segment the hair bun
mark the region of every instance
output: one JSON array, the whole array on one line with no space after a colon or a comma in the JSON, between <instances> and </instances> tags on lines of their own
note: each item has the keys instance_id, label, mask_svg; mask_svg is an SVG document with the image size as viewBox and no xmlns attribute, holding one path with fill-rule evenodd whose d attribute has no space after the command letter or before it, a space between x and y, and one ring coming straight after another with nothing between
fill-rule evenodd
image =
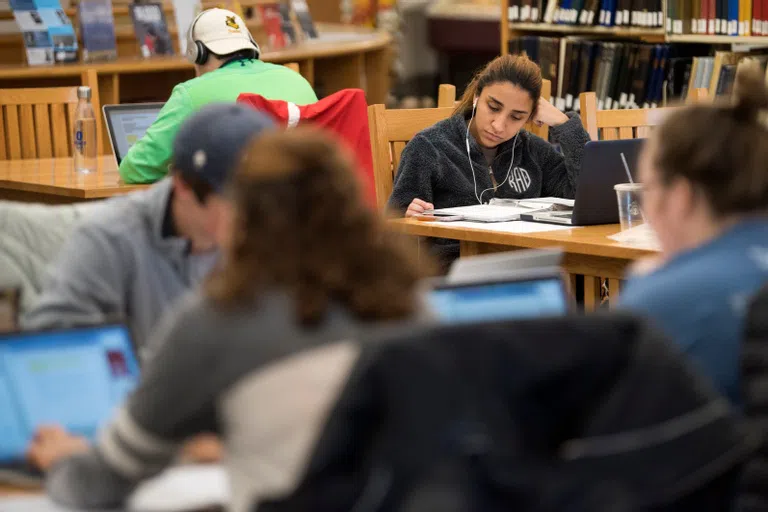
<instances>
[{"instance_id":1,"label":"hair bun","mask_svg":"<svg viewBox=\"0 0 768 512\"><path fill-rule=\"evenodd\" d=\"M758 118L759 111L763 109L768 109L768 91L764 79L764 73L759 62L753 59L749 59L742 62L738 67L733 91L734 105L736 112L741 119L750 120L754 120Z\"/></svg>"}]
</instances>

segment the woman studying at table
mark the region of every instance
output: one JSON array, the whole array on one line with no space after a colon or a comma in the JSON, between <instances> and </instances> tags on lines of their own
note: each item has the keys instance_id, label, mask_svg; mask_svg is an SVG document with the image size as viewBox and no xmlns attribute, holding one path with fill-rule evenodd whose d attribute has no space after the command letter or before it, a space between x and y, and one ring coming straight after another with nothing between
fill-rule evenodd
<instances>
[{"instance_id":1,"label":"woman studying at table","mask_svg":"<svg viewBox=\"0 0 768 512\"><path fill-rule=\"evenodd\" d=\"M229 189L231 206L223 208L218 241L223 253L223 263L202 290L186 298L156 331L152 344L158 351L143 372L141 383L93 448L55 428L40 431L30 450L30 458L38 467L49 468L46 487L53 500L72 507L104 509L120 506L137 484L171 464L184 439L206 431L222 435L232 491L231 511L250 510L256 497L288 490L299 477L306 457L359 353L358 340L375 327L401 321L416 321L425 314L417 284L426 269L416 264L416 255L386 235L382 221L362 202L352 165L341 149L326 136L304 127L265 135L249 144Z\"/></svg>"},{"instance_id":2,"label":"woman studying at table","mask_svg":"<svg viewBox=\"0 0 768 512\"><path fill-rule=\"evenodd\" d=\"M640 263L621 294L620 301L624 307L647 314L713 381L717 388L735 404L741 401L739 367L745 317L750 298L768 278L768 130L760 120L768 108L768 94L758 67L741 66L737 75L733 102L729 104L694 105L672 113L653 133L640 158L639 171L643 187L643 214L657 234L662 250L660 257Z\"/></svg>"},{"instance_id":3,"label":"woman studying at table","mask_svg":"<svg viewBox=\"0 0 768 512\"><path fill-rule=\"evenodd\" d=\"M577 115L562 113L541 96L542 77L539 67L525 56L506 56L495 58L479 72L468 86L453 116L420 132L408 143L403 151L389 206L407 216L418 216L428 209L488 203L492 198L574 197L584 146L590 139ZM551 139L561 147L561 153L549 142L523 130L524 124L529 121L550 126ZM456 242L443 241L441 245L449 244L438 252L447 256L457 251Z\"/></svg>"}]
</instances>

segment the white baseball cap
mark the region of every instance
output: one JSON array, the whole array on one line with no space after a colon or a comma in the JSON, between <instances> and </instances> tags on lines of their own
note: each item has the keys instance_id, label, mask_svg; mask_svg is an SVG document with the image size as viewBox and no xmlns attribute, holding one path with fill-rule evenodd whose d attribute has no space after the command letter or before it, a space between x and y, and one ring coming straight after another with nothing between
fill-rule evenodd
<instances>
[{"instance_id":1,"label":"white baseball cap","mask_svg":"<svg viewBox=\"0 0 768 512\"><path fill-rule=\"evenodd\" d=\"M219 8L212 8L201 13L191 28L191 39L199 41L205 45L210 51L218 55L227 55L240 50L249 49L260 51L241 17L231 11Z\"/></svg>"}]
</instances>

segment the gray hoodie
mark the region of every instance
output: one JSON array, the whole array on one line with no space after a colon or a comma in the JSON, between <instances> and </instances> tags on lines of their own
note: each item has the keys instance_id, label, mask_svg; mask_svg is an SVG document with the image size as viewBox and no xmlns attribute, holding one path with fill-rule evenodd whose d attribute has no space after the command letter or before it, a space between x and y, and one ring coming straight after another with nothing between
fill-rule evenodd
<instances>
[{"instance_id":1,"label":"gray hoodie","mask_svg":"<svg viewBox=\"0 0 768 512\"><path fill-rule=\"evenodd\" d=\"M163 236L163 228L172 188L171 179L166 179L145 191L108 200L97 216L91 216L76 228L50 267L38 300L20 322L26 329L61 327L99 323L114 319L126 319L142 355L147 355L145 343L152 329L169 305L209 273L216 261L217 253L190 254L187 240L174 236Z\"/></svg>"}]
</instances>

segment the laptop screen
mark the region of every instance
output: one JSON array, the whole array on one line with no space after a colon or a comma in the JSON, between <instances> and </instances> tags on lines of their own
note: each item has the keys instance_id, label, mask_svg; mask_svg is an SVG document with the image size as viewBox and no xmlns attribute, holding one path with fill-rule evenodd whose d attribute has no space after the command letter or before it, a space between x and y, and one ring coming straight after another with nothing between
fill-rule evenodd
<instances>
[{"instance_id":1,"label":"laptop screen","mask_svg":"<svg viewBox=\"0 0 768 512\"><path fill-rule=\"evenodd\" d=\"M433 309L441 320L447 323L455 323L536 317L565 314L569 308L562 280L556 276L548 279L523 280L440 287L430 292L429 301Z\"/></svg>"},{"instance_id":2,"label":"laptop screen","mask_svg":"<svg viewBox=\"0 0 768 512\"><path fill-rule=\"evenodd\" d=\"M129 150L138 140L142 138L149 127L156 120L163 105L158 103L150 104L118 105L109 105L104 108L105 115L108 126L112 144L118 163L125 157Z\"/></svg>"},{"instance_id":3,"label":"laptop screen","mask_svg":"<svg viewBox=\"0 0 768 512\"><path fill-rule=\"evenodd\" d=\"M0 436L0 461L10 461L23 456L36 429L42 425L60 425L72 433L94 439L99 428L110 419L115 408L122 403L138 381L139 369L127 328L118 324L77 329L42 332L17 333L0 336Z\"/></svg>"}]
</instances>

